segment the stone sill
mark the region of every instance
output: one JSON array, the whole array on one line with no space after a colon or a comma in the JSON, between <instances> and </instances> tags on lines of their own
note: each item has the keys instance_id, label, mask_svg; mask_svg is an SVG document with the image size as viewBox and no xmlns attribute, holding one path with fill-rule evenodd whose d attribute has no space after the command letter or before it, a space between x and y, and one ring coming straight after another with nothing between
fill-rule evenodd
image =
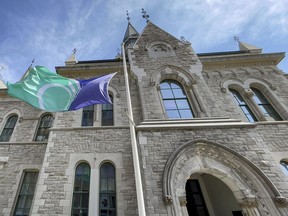
<instances>
[{"instance_id":1,"label":"stone sill","mask_svg":"<svg viewBox=\"0 0 288 216\"><path fill-rule=\"evenodd\" d=\"M136 127L137 130L141 130L162 129L189 129L214 128L249 128L258 126L254 123L246 122L242 122L242 121L238 119L220 118L196 118L194 119L185 119L181 120L177 119L173 120L146 120Z\"/></svg>"},{"instance_id":2,"label":"stone sill","mask_svg":"<svg viewBox=\"0 0 288 216\"><path fill-rule=\"evenodd\" d=\"M55 127L56 128L51 128L50 131L65 131L82 130L100 130L117 129L129 129L129 128L128 124L127 126L93 126L77 127L70 127L62 128L64 127L57 128Z\"/></svg>"},{"instance_id":3,"label":"stone sill","mask_svg":"<svg viewBox=\"0 0 288 216\"><path fill-rule=\"evenodd\" d=\"M0 142L0 145L46 145L47 143L47 141L39 142L41 141L35 141L31 142Z\"/></svg>"}]
</instances>

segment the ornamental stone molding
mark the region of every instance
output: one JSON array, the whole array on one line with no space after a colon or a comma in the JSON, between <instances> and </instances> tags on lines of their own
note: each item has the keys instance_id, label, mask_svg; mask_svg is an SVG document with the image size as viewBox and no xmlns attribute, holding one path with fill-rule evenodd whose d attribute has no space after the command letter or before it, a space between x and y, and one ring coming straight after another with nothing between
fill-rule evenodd
<instances>
[{"instance_id":1,"label":"ornamental stone molding","mask_svg":"<svg viewBox=\"0 0 288 216\"><path fill-rule=\"evenodd\" d=\"M157 69L151 74L150 81L150 85L154 86L161 83L162 80L167 79L173 79L180 82L181 83L187 87L191 86L192 84L196 84L196 79L192 76L190 72L187 71L176 66L170 65L166 65Z\"/></svg>"},{"instance_id":2,"label":"ornamental stone molding","mask_svg":"<svg viewBox=\"0 0 288 216\"><path fill-rule=\"evenodd\" d=\"M233 77L227 77L221 80L220 87L221 91L225 93L226 93L229 87L230 86L235 85L233 86L238 86L239 89L238 90L241 88L246 88L246 89L250 88L250 85L259 85L264 86L268 89L275 91L277 87L275 86L277 85L273 84L266 80L261 77L248 75L250 76L245 77L245 79L241 79Z\"/></svg>"},{"instance_id":3,"label":"ornamental stone molding","mask_svg":"<svg viewBox=\"0 0 288 216\"><path fill-rule=\"evenodd\" d=\"M275 197L274 202L275 200L276 205L279 207L288 207L288 199L286 197L278 196L280 197Z\"/></svg>"},{"instance_id":4,"label":"ornamental stone molding","mask_svg":"<svg viewBox=\"0 0 288 216\"><path fill-rule=\"evenodd\" d=\"M238 204L243 208L251 208L256 207L258 206L256 198L244 198L241 203Z\"/></svg>"},{"instance_id":5,"label":"ornamental stone molding","mask_svg":"<svg viewBox=\"0 0 288 216\"><path fill-rule=\"evenodd\" d=\"M174 209L175 212L181 212L180 206L185 204L180 197L186 197L185 186L186 182L193 173L204 173L212 175L220 180L228 186L231 190L238 203L244 208L259 208L260 211L263 206L272 206L274 197L282 197L279 191L267 176L252 162L242 155L223 145L205 140L194 140L181 145L170 157L167 162L164 170L163 179L163 192L164 196L168 194L176 202L170 203ZM283 198L279 199L278 203L285 203ZM258 199L262 197L266 199ZM267 199L266 197L271 197Z\"/></svg>"},{"instance_id":6,"label":"ornamental stone molding","mask_svg":"<svg viewBox=\"0 0 288 216\"><path fill-rule=\"evenodd\" d=\"M167 195L164 196L164 199L165 203L169 205L173 203L173 201L172 196L167 194Z\"/></svg>"}]
</instances>

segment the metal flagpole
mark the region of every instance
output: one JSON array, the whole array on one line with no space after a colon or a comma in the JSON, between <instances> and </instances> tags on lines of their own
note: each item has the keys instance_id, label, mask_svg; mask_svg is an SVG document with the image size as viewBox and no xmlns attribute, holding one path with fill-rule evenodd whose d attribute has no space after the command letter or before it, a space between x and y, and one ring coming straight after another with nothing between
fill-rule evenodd
<instances>
[{"instance_id":1,"label":"metal flagpole","mask_svg":"<svg viewBox=\"0 0 288 216\"><path fill-rule=\"evenodd\" d=\"M129 121L130 128L130 132L132 148L133 161L135 177L137 198L138 210L139 216L146 216L143 191L141 175L139 159L135 130L133 116L131 99L129 85L127 68L126 63L126 58L125 54L124 43L122 43L122 46L123 64L125 81L126 91L127 104Z\"/></svg>"}]
</instances>

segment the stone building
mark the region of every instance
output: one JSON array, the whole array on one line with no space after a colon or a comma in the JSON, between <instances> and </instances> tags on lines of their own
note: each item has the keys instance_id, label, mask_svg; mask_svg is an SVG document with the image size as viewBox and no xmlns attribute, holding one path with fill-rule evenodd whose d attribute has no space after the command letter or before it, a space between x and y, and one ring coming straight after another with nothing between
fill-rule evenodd
<instances>
[{"instance_id":1,"label":"stone building","mask_svg":"<svg viewBox=\"0 0 288 216\"><path fill-rule=\"evenodd\" d=\"M124 38L131 94L144 196L146 215L155 216L188 216L237 216L242 215L257 216L261 215L282 216L288 215L288 179L287 175L288 153L288 84L287 75L277 68L277 64L285 57L284 53L262 53L262 49L239 41L239 51L196 54L189 42L174 37L149 21L140 35L129 22ZM73 53L64 66L56 67L57 74L72 78L86 78L119 71L110 82L109 93L114 105L96 105L75 111L50 113L37 109L17 99L7 96L5 84L0 83L0 212L2 216L15 215L103 215L132 216L138 215L136 191L132 155L129 122L126 112L127 107L122 59L79 61Z\"/></svg>"}]
</instances>

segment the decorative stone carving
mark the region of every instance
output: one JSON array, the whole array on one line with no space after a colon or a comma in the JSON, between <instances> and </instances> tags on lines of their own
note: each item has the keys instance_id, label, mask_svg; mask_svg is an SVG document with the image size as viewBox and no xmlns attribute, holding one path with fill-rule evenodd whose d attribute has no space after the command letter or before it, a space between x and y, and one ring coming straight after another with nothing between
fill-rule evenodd
<instances>
[{"instance_id":1,"label":"decorative stone carving","mask_svg":"<svg viewBox=\"0 0 288 216\"><path fill-rule=\"evenodd\" d=\"M20 124L23 120L23 117L19 117L18 121Z\"/></svg>"},{"instance_id":2,"label":"decorative stone carving","mask_svg":"<svg viewBox=\"0 0 288 216\"><path fill-rule=\"evenodd\" d=\"M168 195L165 195L164 199L165 203L170 205L171 203L172 205L173 201L172 196L167 194Z\"/></svg>"},{"instance_id":3,"label":"decorative stone carving","mask_svg":"<svg viewBox=\"0 0 288 216\"><path fill-rule=\"evenodd\" d=\"M180 196L182 197L179 197L180 206L186 206L187 202L186 197L184 196Z\"/></svg>"},{"instance_id":4,"label":"decorative stone carving","mask_svg":"<svg viewBox=\"0 0 288 216\"><path fill-rule=\"evenodd\" d=\"M253 91L250 89L245 89L245 96L248 97L253 97L254 95Z\"/></svg>"},{"instance_id":5,"label":"decorative stone carving","mask_svg":"<svg viewBox=\"0 0 288 216\"><path fill-rule=\"evenodd\" d=\"M288 205L288 199L285 197L280 196L275 198L274 198L276 205L280 207L287 207Z\"/></svg>"},{"instance_id":6,"label":"decorative stone carving","mask_svg":"<svg viewBox=\"0 0 288 216\"><path fill-rule=\"evenodd\" d=\"M240 205L243 209L244 208L250 208L257 207L257 205L256 198L252 197L254 198L244 198L242 201L244 202L240 203Z\"/></svg>"},{"instance_id":7,"label":"decorative stone carving","mask_svg":"<svg viewBox=\"0 0 288 216\"><path fill-rule=\"evenodd\" d=\"M0 118L0 122L2 122L3 118Z\"/></svg>"}]
</instances>

